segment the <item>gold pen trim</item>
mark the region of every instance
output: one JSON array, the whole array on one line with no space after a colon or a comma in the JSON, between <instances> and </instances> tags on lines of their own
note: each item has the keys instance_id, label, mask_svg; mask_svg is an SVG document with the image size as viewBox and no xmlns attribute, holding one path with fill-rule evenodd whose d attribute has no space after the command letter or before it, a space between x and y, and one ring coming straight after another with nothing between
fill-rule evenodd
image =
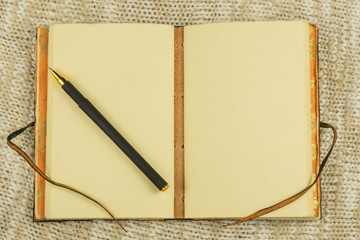
<instances>
[{"instance_id":1,"label":"gold pen trim","mask_svg":"<svg viewBox=\"0 0 360 240\"><path fill-rule=\"evenodd\" d=\"M169 184L167 184L161 191L163 192L167 190L169 188Z\"/></svg>"},{"instance_id":2,"label":"gold pen trim","mask_svg":"<svg viewBox=\"0 0 360 240\"><path fill-rule=\"evenodd\" d=\"M49 69L51 73L56 80L59 84L61 86L65 85L64 84L67 80L55 71L49 67Z\"/></svg>"}]
</instances>

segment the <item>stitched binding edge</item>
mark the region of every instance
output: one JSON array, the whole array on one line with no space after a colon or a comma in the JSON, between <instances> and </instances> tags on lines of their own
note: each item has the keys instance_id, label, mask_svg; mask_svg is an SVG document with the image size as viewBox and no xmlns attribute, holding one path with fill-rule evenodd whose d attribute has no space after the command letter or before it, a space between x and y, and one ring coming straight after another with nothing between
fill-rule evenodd
<instances>
[{"instance_id":1,"label":"stitched binding edge","mask_svg":"<svg viewBox=\"0 0 360 240\"><path fill-rule=\"evenodd\" d=\"M238 224L258 217L266 214L273 211L285 206L301 197L303 195L316 183L334 147L337 139L337 132L334 126L331 125L331 124L320 122L320 127L327 128L331 128L334 134L332 144L327 154L321 164L318 172L316 177L312 183L302 190L294 195L278 203L266 208L262 209L247 216L237 221L230 224L224 225L224 227L226 227Z\"/></svg>"},{"instance_id":2,"label":"stitched binding edge","mask_svg":"<svg viewBox=\"0 0 360 240\"><path fill-rule=\"evenodd\" d=\"M64 184L55 181L51 179L42 171L38 167L25 152L21 150L18 146L11 141L13 139L19 135L29 127L31 127L35 125L35 121L26 126L10 134L7 138L7 145L14 150L23 157L30 166L43 178L47 181L54 185L70 190L81 195L94 202L104 209L118 224L125 232L127 232L126 230L115 217L105 206L96 200L86 194L85 194L74 188Z\"/></svg>"}]
</instances>

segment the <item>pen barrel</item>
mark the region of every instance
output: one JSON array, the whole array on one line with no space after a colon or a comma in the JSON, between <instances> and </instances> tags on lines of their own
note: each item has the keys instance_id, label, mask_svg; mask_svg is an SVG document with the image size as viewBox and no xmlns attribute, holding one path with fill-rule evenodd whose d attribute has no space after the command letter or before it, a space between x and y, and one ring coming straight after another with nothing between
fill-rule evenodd
<instances>
[{"instance_id":1,"label":"pen barrel","mask_svg":"<svg viewBox=\"0 0 360 240\"><path fill-rule=\"evenodd\" d=\"M160 191L167 185L167 183L149 164L127 141L105 118L95 107L91 102L87 99L67 80L62 87L66 93L70 96L93 122L114 142L128 157L148 178Z\"/></svg>"}]
</instances>

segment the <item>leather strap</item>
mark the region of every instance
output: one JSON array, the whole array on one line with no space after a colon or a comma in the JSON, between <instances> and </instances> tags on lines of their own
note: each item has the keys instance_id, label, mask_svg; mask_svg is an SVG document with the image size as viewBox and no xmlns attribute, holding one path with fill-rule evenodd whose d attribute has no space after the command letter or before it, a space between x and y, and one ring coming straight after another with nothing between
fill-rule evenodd
<instances>
[{"instance_id":1,"label":"leather strap","mask_svg":"<svg viewBox=\"0 0 360 240\"><path fill-rule=\"evenodd\" d=\"M276 210L287 205L296 200L305 194L311 187L315 185L315 184L318 180L320 175L323 170L326 163L333 149L337 139L337 132L334 126L331 125L326 123L320 122L320 127L327 128L331 128L334 134L332 144L327 154L322 162L320 166L316 177L312 183L299 192L292 196L284 200L269 207L262 209L247 216L233 223L225 225L223 226L225 227L238 224L258 217L264 215L268 213Z\"/></svg>"},{"instance_id":2,"label":"leather strap","mask_svg":"<svg viewBox=\"0 0 360 240\"><path fill-rule=\"evenodd\" d=\"M55 181L49 178L30 158L26 153L19 148L16 144L11 141L13 139L19 135L28 128L34 126L35 122L32 122L26 126L10 134L7 138L7 144L14 150L23 157L30 166L43 178L47 181L54 185L70 190L81 195L94 202L104 209L118 224L125 232L127 232L125 229L110 211L102 204L93 198L85 194L74 188L64 184Z\"/></svg>"},{"instance_id":3,"label":"leather strap","mask_svg":"<svg viewBox=\"0 0 360 240\"><path fill-rule=\"evenodd\" d=\"M235 222L230 224L224 225L225 227L238 224L261 216L285 206L296 200L305 194L318 180L320 175L323 170L326 163L335 145L337 138L337 132L334 126L326 123L320 122L320 127L325 128L331 128L334 134L332 144L327 154L324 159L321 163L319 170L316 177L312 183L299 192L292 196L284 200L269 207L262 209L243 218ZM10 134L7 138L7 144L24 158L31 167L43 178L47 181L57 186L62 187L77 193L85 197L94 202L104 209L119 225L126 233L126 230L108 209L99 202L91 197L83 193L78 190L67 185L56 182L51 179L43 172L36 165L25 152L24 152L15 144L11 140L16 137L24 131L30 126L34 126L34 121L25 127L18 130Z\"/></svg>"}]
</instances>

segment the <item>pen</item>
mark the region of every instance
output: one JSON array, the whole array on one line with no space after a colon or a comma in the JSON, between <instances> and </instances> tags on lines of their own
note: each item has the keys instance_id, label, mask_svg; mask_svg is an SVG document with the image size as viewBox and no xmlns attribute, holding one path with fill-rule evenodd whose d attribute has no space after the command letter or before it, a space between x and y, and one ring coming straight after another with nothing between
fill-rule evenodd
<instances>
[{"instance_id":1,"label":"pen","mask_svg":"<svg viewBox=\"0 0 360 240\"><path fill-rule=\"evenodd\" d=\"M67 80L55 71L49 67L50 71L53 76L57 81L65 92L71 97L91 120L113 141L128 157L148 178L159 190L164 191L168 189L169 185L149 164L126 140L105 118L91 103L88 99L87 99Z\"/></svg>"}]
</instances>

